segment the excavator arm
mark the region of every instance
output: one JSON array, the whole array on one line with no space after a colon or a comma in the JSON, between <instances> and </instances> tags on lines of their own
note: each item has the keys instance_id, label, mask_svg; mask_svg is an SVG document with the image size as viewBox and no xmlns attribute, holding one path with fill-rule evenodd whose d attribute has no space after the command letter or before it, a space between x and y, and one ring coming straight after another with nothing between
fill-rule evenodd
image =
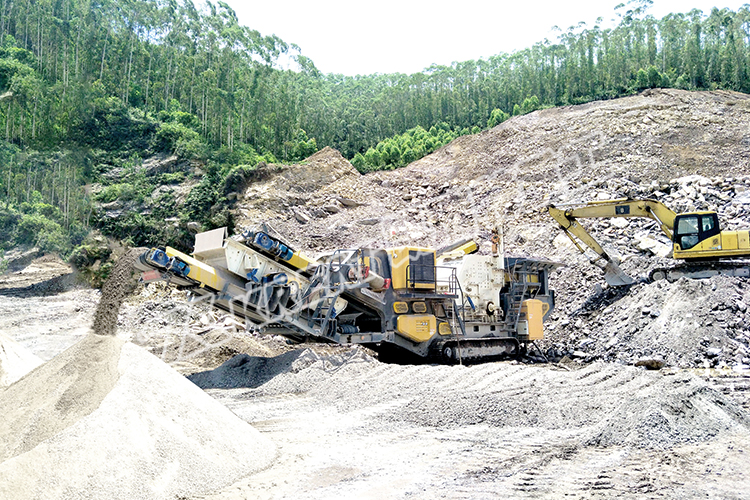
<instances>
[{"instance_id":1,"label":"excavator arm","mask_svg":"<svg viewBox=\"0 0 750 500\"><path fill-rule=\"evenodd\" d=\"M596 252L599 257L593 261L604 260L605 281L612 286L620 286L634 283L633 279L625 274L601 246L577 220L581 218L648 218L656 221L661 229L671 240L674 229L675 213L659 201L653 200L641 200L619 199L591 202L581 205L577 205L557 208L551 204L548 208L548 212L557 222L579 251L585 253L584 245Z\"/></svg>"}]
</instances>

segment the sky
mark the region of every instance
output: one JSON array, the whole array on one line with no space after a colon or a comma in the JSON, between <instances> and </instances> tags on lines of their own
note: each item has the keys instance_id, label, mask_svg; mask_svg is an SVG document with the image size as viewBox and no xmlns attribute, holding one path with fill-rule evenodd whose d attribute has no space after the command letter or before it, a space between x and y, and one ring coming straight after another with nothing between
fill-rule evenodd
<instances>
[{"instance_id":1,"label":"sky","mask_svg":"<svg viewBox=\"0 0 750 500\"><path fill-rule=\"evenodd\" d=\"M564 31L582 21L593 28L598 17L602 17L602 28L617 24L615 6L628 0L509 1L505 0L430 0L289 0L259 2L243 0L224 0L236 11L240 23L267 35L274 34L286 42L298 45L303 55L311 59L321 72L348 75L383 73L419 73L432 64L449 65L453 62L484 58L504 52L508 53L525 48L545 39L556 40L558 33L551 28L557 26ZM749 0L655 0L647 12L659 19L670 12L688 12L696 7L707 14L715 7L736 10Z\"/></svg>"}]
</instances>

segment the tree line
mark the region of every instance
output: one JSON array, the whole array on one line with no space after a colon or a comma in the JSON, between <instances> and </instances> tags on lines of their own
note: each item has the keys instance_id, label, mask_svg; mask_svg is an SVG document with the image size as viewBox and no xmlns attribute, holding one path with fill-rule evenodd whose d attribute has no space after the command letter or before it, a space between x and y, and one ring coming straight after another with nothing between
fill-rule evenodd
<instances>
[{"instance_id":1,"label":"tree line","mask_svg":"<svg viewBox=\"0 0 750 500\"><path fill-rule=\"evenodd\" d=\"M648 0L643 0L618 8L619 24L612 28L576 26L560 33L557 40L544 40L525 50L444 66L434 65L417 74L380 74L350 77L333 74L324 75L294 46L240 25L234 11L225 2L208 2L200 10L189 0L2 0L0 11L0 129L8 142L42 147L78 140L102 106L122 107L137 118L159 117L159 113L187 113L192 119L172 125L172 134L198 138L210 149L248 144L283 161L294 159L300 144L315 139L316 147L333 146L350 159L382 141L418 126L427 129L444 121L453 130L476 127L485 128L494 110L510 114L527 99L535 95L541 106L567 105L623 95L651 85L694 89L722 88L749 91L750 15L747 8L670 14L659 20L647 14ZM280 70L274 65L283 53L297 60L298 70ZM200 148L186 154L205 154Z\"/></svg>"}]
</instances>

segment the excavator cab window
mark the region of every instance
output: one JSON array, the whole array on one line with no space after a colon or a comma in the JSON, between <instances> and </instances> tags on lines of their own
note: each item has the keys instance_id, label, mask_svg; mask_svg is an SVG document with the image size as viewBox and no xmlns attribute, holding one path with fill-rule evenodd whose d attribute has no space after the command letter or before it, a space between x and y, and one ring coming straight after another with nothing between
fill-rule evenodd
<instances>
[{"instance_id":1,"label":"excavator cab window","mask_svg":"<svg viewBox=\"0 0 750 500\"><path fill-rule=\"evenodd\" d=\"M717 215L714 213L709 214L701 214L681 215L677 217L676 224L676 230L674 234L674 242L680 245L682 250L686 250L695 246L700 242L720 232Z\"/></svg>"}]
</instances>

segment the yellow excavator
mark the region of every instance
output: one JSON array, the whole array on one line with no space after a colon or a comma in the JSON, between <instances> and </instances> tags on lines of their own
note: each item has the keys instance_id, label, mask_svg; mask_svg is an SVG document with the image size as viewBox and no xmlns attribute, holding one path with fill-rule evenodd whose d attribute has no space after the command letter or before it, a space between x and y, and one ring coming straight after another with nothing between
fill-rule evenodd
<instances>
[{"instance_id":1,"label":"yellow excavator","mask_svg":"<svg viewBox=\"0 0 750 500\"><path fill-rule=\"evenodd\" d=\"M697 211L677 214L662 203L656 200L616 199L561 206L549 205L548 211L579 250L585 254L584 245L599 254L592 262L599 264L603 261L606 282L612 286L630 285L636 281L623 272L615 261L578 221L584 218L647 218L656 221L662 231L672 242L672 258L686 261L673 267L653 269L648 278L653 281L663 279L674 281L682 277L693 278L704 278L719 274L734 276L750 277L750 261L736 259L750 256L750 235L748 230L721 231L717 213L713 211Z\"/></svg>"}]
</instances>

